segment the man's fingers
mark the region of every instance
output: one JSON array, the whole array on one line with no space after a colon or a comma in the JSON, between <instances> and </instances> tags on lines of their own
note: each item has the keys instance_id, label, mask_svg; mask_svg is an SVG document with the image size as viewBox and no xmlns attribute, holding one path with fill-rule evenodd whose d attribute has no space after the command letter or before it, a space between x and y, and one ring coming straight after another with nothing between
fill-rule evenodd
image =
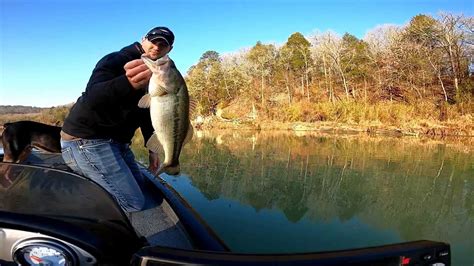
<instances>
[{"instance_id":1,"label":"man's fingers","mask_svg":"<svg viewBox=\"0 0 474 266\"><path fill-rule=\"evenodd\" d=\"M144 65L139 65L133 68L126 70L126 76L130 78L133 78L140 73L146 71L151 72L146 65L142 64Z\"/></svg>"},{"instance_id":2,"label":"man's fingers","mask_svg":"<svg viewBox=\"0 0 474 266\"><path fill-rule=\"evenodd\" d=\"M144 80L148 80L151 77L152 73L149 69L147 69L133 76L131 80L136 83L138 83Z\"/></svg>"},{"instance_id":3,"label":"man's fingers","mask_svg":"<svg viewBox=\"0 0 474 266\"><path fill-rule=\"evenodd\" d=\"M130 61L124 65L124 69L126 70L134 68L139 65L144 64L143 60L141 59L137 59Z\"/></svg>"},{"instance_id":4,"label":"man's fingers","mask_svg":"<svg viewBox=\"0 0 474 266\"><path fill-rule=\"evenodd\" d=\"M142 59L137 59L129 62L125 64L124 68L126 72L125 74L128 79L133 87L136 89L141 89L148 81L152 75L151 69L150 71L148 67L147 67Z\"/></svg>"}]
</instances>

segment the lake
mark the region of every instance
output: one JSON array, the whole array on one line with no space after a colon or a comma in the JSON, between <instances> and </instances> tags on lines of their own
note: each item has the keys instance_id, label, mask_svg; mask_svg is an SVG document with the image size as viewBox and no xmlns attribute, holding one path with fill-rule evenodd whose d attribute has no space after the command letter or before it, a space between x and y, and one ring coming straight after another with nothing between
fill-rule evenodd
<instances>
[{"instance_id":1,"label":"lake","mask_svg":"<svg viewBox=\"0 0 474 266\"><path fill-rule=\"evenodd\" d=\"M472 265L474 261L474 140L470 138L451 140L441 140L404 137L386 137L362 135L342 135L278 133L268 133L248 131L221 131L207 132L197 131L192 142L185 146L181 158L181 175L175 177L163 175L164 179L178 191L200 214L233 251L254 253L295 252L308 252L356 248L425 239L451 243L453 265ZM146 162L146 150L140 147L134 147L137 159Z\"/></svg>"}]
</instances>

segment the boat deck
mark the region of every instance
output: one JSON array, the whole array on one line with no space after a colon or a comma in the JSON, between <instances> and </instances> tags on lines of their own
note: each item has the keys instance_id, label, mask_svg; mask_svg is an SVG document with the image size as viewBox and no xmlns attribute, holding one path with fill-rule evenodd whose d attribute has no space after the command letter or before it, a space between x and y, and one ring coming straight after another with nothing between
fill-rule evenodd
<instances>
[{"instance_id":1,"label":"boat deck","mask_svg":"<svg viewBox=\"0 0 474 266\"><path fill-rule=\"evenodd\" d=\"M125 214L138 235L146 238L149 244L153 246L160 246L184 249L192 249L193 247L188 235L182 225L180 220L167 201L156 187L149 187L144 192L146 200L144 210ZM34 149L34 151L23 164L52 168L65 171L71 171L64 162L60 154L45 153ZM161 181L152 177L151 174L143 174L151 181L147 184L154 184ZM141 165L142 172L147 170Z\"/></svg>"}]
</instances>

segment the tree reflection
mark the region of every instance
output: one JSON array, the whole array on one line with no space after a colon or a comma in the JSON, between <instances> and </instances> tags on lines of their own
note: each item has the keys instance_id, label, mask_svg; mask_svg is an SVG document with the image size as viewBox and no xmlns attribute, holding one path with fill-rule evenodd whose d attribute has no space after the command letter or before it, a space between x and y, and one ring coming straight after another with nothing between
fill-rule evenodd
<instances>
[{"instance_id":1,"label":"tree reflection","mask_svg":"<svg viewBox=\"0 0 474 266\"><path fill-rule=\"evenodd\" d=\"M252 207L258 212L264 209L281 211L291 223L296 223L305 218L315 221L326 221L333 220L346 221L356 218L376 228L394 230L405 240L431 239L451 242L456 240L469 241L473 247L473 240L465 240L465 233L474 231L473 218L474 154L463 144L426 140L382 137L350 136L301 136L242 132L219 133L218 142L214 134L204 134L202 138L196 138L184 149L181 161L183 170L189 175L193 185L209 200L221 198L231 199Z\"/></svg>"}]
</instances>

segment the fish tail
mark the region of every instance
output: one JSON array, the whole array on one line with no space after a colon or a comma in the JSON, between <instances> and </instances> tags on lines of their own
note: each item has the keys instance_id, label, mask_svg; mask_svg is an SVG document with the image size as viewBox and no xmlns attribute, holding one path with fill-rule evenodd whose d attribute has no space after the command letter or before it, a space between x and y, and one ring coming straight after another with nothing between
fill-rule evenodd
<instances>
[{"instance_id":1,"label":"fish tail","mask_svg":"<svg viewBox=\"0 0 474 266\"><path fill-rule=\"evenodd\" d=\"M180 172L180 163L173 165L162 164L157 171L155 175L157 176L162 173L165 173L169 175L178 175Z\"/></svg>"}]
</instances>

